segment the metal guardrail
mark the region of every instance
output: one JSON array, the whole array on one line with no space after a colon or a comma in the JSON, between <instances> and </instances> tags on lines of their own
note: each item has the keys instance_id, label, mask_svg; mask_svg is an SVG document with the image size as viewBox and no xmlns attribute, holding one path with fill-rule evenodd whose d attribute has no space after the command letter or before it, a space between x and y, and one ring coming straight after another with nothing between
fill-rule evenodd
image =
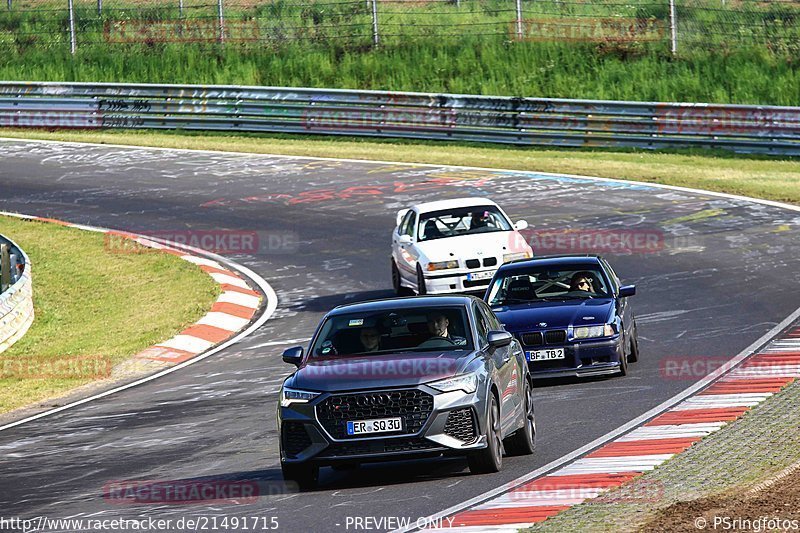
<instances>
[{"instance_id":1,"label":"metal guardrail","mask_svg":"<svg viewBox=\"0 0 800 533\"><path fill-rule=\"evenodd\" d=\"M0 235L0 248L5 247L11 260L2 267L4 271L0 280L3 290L0 294L0 353L6 350L26 333L34 319L34 309L32 295L32 277L30 260L23 250L8 239ZM6 289L6 285L9 276L12 282ZM23 265L20 272L19 265Z\"/></svg>"},{"instance_id":2,"label":"metal guardrail","mask_svg":"<svg viewBox=\"0 0 800 533\"><path fill-rule=\"evenodd\" d=\"M576 100L297 88L88 83L0 82L0 127L37 128L206 130L211 131L316 134L468 141L564 147L629 147L647 149L699 147L788 156L800 156L800 107Z\"/></svg>"}]
</instances>

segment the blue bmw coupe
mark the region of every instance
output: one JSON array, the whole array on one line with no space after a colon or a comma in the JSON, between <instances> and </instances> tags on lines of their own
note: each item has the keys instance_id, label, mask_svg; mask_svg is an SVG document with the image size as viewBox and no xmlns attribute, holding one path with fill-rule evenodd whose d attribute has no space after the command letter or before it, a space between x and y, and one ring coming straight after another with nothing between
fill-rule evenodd
<instances>
[{"instance_id":1,"label":"blue bmw coupe","mask_svg":"<svg viewBox=\"0 0 800 533\"><path fill-rule=\"evenodd\" d=\"M628 299L635 294L635 285L621 285L620 280L606 260L596 255L568 255L543 257L506 263L498 269L487 290L485 299L502 323L522 344L532 377L541 378L618 374L627 375L629 363L637 361L639 353L635 318Z\"/></svg>"}]
</instances>

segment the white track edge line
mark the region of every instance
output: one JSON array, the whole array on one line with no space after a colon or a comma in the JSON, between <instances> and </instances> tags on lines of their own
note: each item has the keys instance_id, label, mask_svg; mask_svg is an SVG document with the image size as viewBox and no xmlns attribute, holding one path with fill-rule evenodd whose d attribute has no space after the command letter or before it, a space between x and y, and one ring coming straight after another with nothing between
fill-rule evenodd
<instances>
[{"instance_id":1,"label":"white track edge line","mask_svg":"<svg viewBox=\"0 0 800 533\"><path fill-rule=\"evenodd\" d=\"M743 350L722 367L670 398L648 411L576 450L553 461L531 472L506 483L481 495L450 507L426 518L427 523L434 520L443 518L494 498L519 486L526 482L544 475L631 430L652 418L662 413L736 367L757 350L769 342L786 328L800 316L800 307L757 340ZM421 529L414 526L394 530L389 533L405 533Z\"/></svg>"},{"instance_id":2,"label":"white track edge line","mask_svg":"<svg viewBox=\"0 0 800 533\"><path fill-rule=\"evenodd\" d=\"M490 171L497 172L537 174L543 176L557 178L567 178L644 186L749 202L800 212L800 206L787 203L733 194L679 186L648 182L591 176L545 172L530 170L511 169L439 164L435 163L419 163L395 161L293 155L260 153L219 150L208 150L184 148L158 147L135 145L84 142L78 141L64 141L7 137L0 137L0 141L26 142L99 147L104 148L117 148L197 153L293 159L346 162L367 164L404 165L415 167Z\"/></svg>"},{"instance_id":3,"label":"white track edge line","mask_svg":"<svg viewBox=\"0 0 800 533\"><path fill-rule=\"evenodd\" d=\"M0 432L32 421L61 412L84 404L137 386L154 380L201 361L240 341L251 334L263 325L272 315L277 307L277 295L269 283L259 275L250 269L227 258L193 247L176 243L168 243L160 239L150 239L159 240L164 244L168 244L172 247L179 248L220 261L237 271L245 275L259 287L265 296L266 306L261 316L245 330L215 347L184 362L141 379L83 399L1 426ZM28 218L34 220L41 217L0 211L0 215L18 218ZM105 232L110 230L92 226L91 231ZM90 226L81 225L82 229Z\"/></svg>"}]
</instances>

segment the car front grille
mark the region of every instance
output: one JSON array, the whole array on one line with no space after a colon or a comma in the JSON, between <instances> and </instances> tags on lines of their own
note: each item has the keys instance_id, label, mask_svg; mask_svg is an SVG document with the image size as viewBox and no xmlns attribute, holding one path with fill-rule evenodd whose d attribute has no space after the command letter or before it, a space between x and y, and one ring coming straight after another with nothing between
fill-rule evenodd
<instances>
[{"instance_id":1,"label":"car front grille","mask_svg":"<svg viewBox=\"0 0 800 533\"><path fill-rule=\"evenodd\" d=\"M295 457L312 444L311 440L307 432L303 423L292 421L283 422L282 429L282 443L283 449L287 456L291 457Z\"/></svg>"},{"instance_id":2,"label":"car front grille","mask_svg":"<svg viewBox=\"0 0 800 533\"><path fill-rule=\"evenodd\" d=\"M448 415L444 430L445 434L461 441L468 442L475 440L476 436L476 431L474 414L472 408L465 408L451 411Z\"/></svg>"},{"instance_id":3,"label":"car front grille","mask_svg":"<svg viewBox=\"0 0 800 533\"><path fill-rule=\"evenodd\" d=\"M331 396L322 402L317 408L317 415L320 422L332 437L338 439L371 437L375 435L365 435L349 436L346 432L347 421L352 421L396 417L401 417L403 422L403 433L417 433L424 425L433 409L433 397L429 394L416 389L400 390L338 395Z\"/></svg>"},{"instance_id":4,"label":"car front grille","mask_svg":"<svg viewBox=\"0 0 800 533\"><path fill-rule=\"evenodd\" d=\"M467 259L465 263L467 268L473 269L478 268L479 268L481 264L479 259Z\"/></svg>"},{"instance_id":5,"label":"car front grille","mask_svg":"<svg viewBox=\"0 0 800 533\"><path fill-rule=\"evenodd\" d=\"M530 332L528 333L523 333L520 335L522 344L526 346L539 346L543 345L543 337L541 332Z\"/></svg>"},{"instance_id":6,"label":"car front grille","mask_svg":"<svg viewBox=\"0 0 800 533\"><path fill-rule=\"evenodd\" d=\"M557 344L565 344L567 335L565 330L550 330L545 332L545 340L546 344L550 345Z\"/></svg>"},{"instance_id":7,"label":"car front grille","mask_svg":"<svg viewBox=\"0 0 800 533\"><path fill-rule=\"evenodd\" d=\"M326 458L373 455L378 455L394 453L401 453L432 450L441 448L441 446L433 442L423 438L394 438L390 439L376 439L365 441L359 441L339 443L333 443L320 454L319 457Z\"/></svg>"},{"instance_id":8,"label":"car front grille","mask_svg":"<svg viewBox=\"0 0 800 533\"><path fill-rule=\"evenodd\" d=\"M489 267L497 265L497 261L498 262L496 257L488 257L483 260L483 264L485 267Z\"/></svg>"}]
</instances>

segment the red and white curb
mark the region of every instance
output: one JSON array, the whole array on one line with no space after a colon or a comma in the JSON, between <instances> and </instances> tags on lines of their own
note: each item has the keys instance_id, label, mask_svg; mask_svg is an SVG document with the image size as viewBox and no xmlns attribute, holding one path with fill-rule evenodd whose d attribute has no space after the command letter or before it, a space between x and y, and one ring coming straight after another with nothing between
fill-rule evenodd
<instances>
[{"instance_id":1,"label":"red and white curb","mask_svg":"<svg viewBox=\"0 0 800 533\"><path fill-rule=\"evenodd\" d=\"M516 484L512 483L488 498L430 518L429 524L444 517L443 524L452 524L447 530L467 533L483 531L516 531L533 525L587 500L594 498L637 477L682 452L704 437L718 430L782 389L800 377L800 326L796 324L761 349L743 357L734 359L707 383L668 408L629 428L625 432L578 456L577 460ZM789 318L796 319L797 312Z\"/></svg>"},{"instance_id":2,"label":"red and white curb","mask_svg":"<svg viewBox=\"0 0 800 533\"><path fill-rule=\"evenodd\" d=\"M0 215L29 220L52 223L77 229L96 232L133 240L143 246L177 256L196 265L219 284L222 292L208 313L197 322L170 339L159 343L135 355L135 358L149 359L168 364L169 368L128 384L106 391L102 393L1 426L0 431L80 405L150 381L206 358L239 341L252 333L269 319L277 307L277 297L271 286L261 277L250 269L215 254L186 245L168 242L161 239L103 228L71 223L55 219L0 211ZM260 289L261 293L252 289L246 278ZM263 306L263 312L254 322L254 318ZM267 301L262 305L262 292Z\"/></svg>"}]
</instances>

